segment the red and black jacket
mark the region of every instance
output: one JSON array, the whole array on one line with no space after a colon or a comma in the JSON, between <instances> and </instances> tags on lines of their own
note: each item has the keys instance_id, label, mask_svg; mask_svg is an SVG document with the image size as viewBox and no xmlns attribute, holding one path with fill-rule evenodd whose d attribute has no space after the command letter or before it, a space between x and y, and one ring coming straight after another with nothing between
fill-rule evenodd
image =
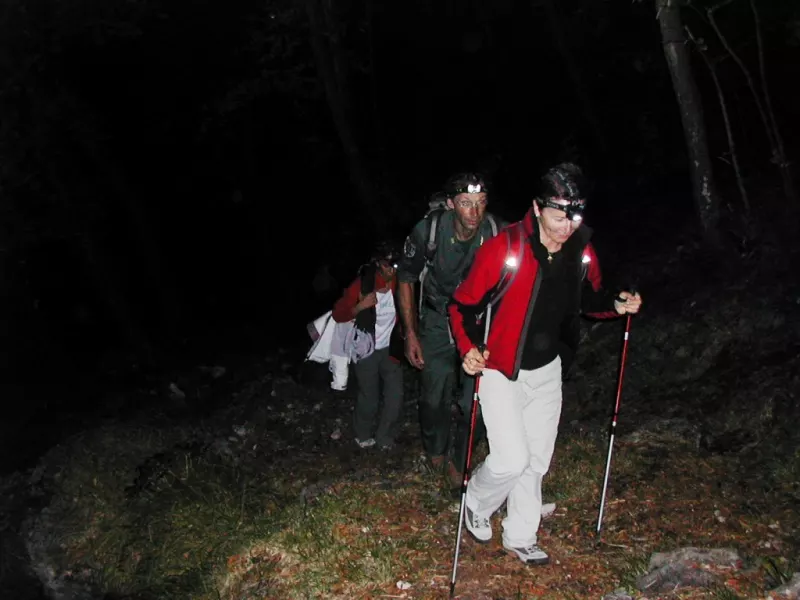
<instances>
[{"instance_id":1,"label":"red and black jacket","mask_svg":"<svg viewBox=\"0 0 800 600\"><path fill-rule=\"evenodd\" d=\"M539 265L531 246L531 238L538 240L538 227L535 231L536 220L531 209L522 221L504 228L497 236L485 242L476 254L474 262L467 277L457 288L448 309L453 337L461 357L483 340L474 327L475 314L482 313L508 271L505 265L511 248L522 246L516 272L502 295L502 299L493 306L487 345L489 351L488 368L498 370L511 380L517 380L529 325L539 287ZM570 307L561 326L560 354L564 363L561 371L566 372L578 345L580 330L579 317L581 313L594 318L610 318L620 316L613 308L613 296L602 290L600 267L594 250L589 241L591 230L582 225L561 249L570 254L564 258L576 267L569 272L575 281L574 305Z\"/></svg>"}]
</instances>

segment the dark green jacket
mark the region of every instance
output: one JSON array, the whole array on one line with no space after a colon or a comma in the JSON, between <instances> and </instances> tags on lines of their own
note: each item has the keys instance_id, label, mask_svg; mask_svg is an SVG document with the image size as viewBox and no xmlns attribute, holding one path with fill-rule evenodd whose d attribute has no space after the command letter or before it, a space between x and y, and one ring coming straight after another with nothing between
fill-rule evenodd
<instances>
[{"instance_id":1,"label":"dark green jacket","mask_svg":"<svg viewBox=\"0 0 800 600\"><path fill-rule=\"evenodd\" d=\"M446 316L446 306L456 288L466 276L474 258L475 253L482 244L494 235L488 212L486 213L477 234L471 240L461 242L455 235L454 211L449 210L440 213L438 220L435 241L436 248L424 279L422 305ZM431 214L416 223L404 245L403 254L398 266L398 282L411 283L418 281L427 263L426 257L431 225ZM506 224L492 215L498 231Z\"/></svg>"}]
</instances>

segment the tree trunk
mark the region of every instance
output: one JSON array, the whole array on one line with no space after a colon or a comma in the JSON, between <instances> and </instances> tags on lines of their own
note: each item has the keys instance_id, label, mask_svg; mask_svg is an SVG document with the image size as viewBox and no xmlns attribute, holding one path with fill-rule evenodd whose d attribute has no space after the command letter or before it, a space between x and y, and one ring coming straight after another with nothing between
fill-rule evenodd
<instances>
[{"instance_id":1,"label":"tree trunk","mask_svg":"<svg viewBox=\"0 0 800 600\"><path fill-rule=\"evenodd\" d=\"M718 225L719 219L719 200L714 181L700 96L692 73L690 52L687 45L678 0L656 0L657 16L661 30L663 47L680 113L686 142L696 210L706 241L713 246L720 246Z\"/></svg>"},{"instance_id":2,"label":"tree trunk","mask_svg":"<svg viewBox=\"0 0 800 600\"><path fill-rule=\"evenodd\" d=\"M338 39L329 34L324 7L319 3L323 0L305 0L310 29L310 37L318 73L323 82L327 100L338 136L347 160L350 176L368 221L380 233L385 232L385 225L378 209L378 202L362 155L359 149L348 109L349 104L346 92L348 82L340 80L344 75L338 67L345 63L341 58L342 50Z\"/></svg>"},{"instance_id":3,"label":"tree trunk","mask_svg":"<svg viewBox=\"0 0 800 600\"><path fill-rule=\"evenodd\" d=\"M715 64L707 54L707 50L702 41L695 38L687 26L686 31L707 66L716 90L727 139L731 164L733 168L742 203L743 212L742 219L745 224L750 222L750 203L739 164L735 141L733 135L733 131L723 88L718 76Z\"/></svg>"}]
</instances>

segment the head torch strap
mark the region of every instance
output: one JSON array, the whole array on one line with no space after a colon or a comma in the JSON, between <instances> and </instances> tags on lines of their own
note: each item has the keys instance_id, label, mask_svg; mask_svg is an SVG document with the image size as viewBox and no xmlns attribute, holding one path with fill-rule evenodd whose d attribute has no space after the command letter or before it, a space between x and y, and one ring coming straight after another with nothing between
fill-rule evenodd
<instances>
[{"instance_id":1,"label":"head torch strap","mask_svg":"<svg viewBox=\"0 0 800 600\"><path fill-rule=\"evenodd\" d=\"M574 200L570 201L566 204L561 204L554 201L555 200L567 200L563 198L546 199L538 199L538 204L542 207L547 207L562 211L572 220L580 220L585 207L585 202Z\"/></svg>"}]
</instances>

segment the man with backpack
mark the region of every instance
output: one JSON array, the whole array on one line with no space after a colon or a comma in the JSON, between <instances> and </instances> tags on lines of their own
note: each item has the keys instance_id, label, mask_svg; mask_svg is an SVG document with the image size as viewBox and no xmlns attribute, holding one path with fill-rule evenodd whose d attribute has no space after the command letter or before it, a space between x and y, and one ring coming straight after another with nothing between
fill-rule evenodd
<instances>
[{"instance_id":1,"label":"man with backpack","mask_svg":"<svg viewBox=\"0 0 800 600\"><path fill-rule=\"evenodd\" d=\"M597 318L609 318L640 311L641 296L626 290L615 295L602 290L598 260L589 241L592 232L581 224L586 195L581 169L572 163L561 163L543 175L541 189L524 220L505 229L481 248L466 279L457 289L448 308L454 336L465 372L482 377L479 397L490 447L489 455L470 480L466 492L465 527L478 542L487 542L492 538L491 515L507 502L507 515L503 522L503 546L528 564L546 564L550 558L537 544L542 508L541 482L549 467L557 434L562 402L562 374L566 372L578 346L581 313ZM483 348L484 330L488 325L488 338Z\"/></svg>"},{"instance_id":2,"label":"man with backpack","mask_svg":"<svg viewBox=\"0 0 800 600\"><path fill-rule=\"evenodd\" d=\"M445 206L434 208L416 224L406 240L398 269L398 294L399 310L405 334L405 354L411 365L421 371L422 392L419 402L419 414L423 446L432 467L437 470L445 468L452 488L460 486L466 454L470 405L475 378L465 376L460 367L449 325L446 307L457 286L466 276L478 247L497 234L500 224L495 217L486 212L488 193L486 182L477 173L458 173L448 180L442 193ZM460 416L457 427L452 461L446 461L450 437L451 406L454 387L459 379L462 387L459 399Z\"/></svg>"}]
</instances>

